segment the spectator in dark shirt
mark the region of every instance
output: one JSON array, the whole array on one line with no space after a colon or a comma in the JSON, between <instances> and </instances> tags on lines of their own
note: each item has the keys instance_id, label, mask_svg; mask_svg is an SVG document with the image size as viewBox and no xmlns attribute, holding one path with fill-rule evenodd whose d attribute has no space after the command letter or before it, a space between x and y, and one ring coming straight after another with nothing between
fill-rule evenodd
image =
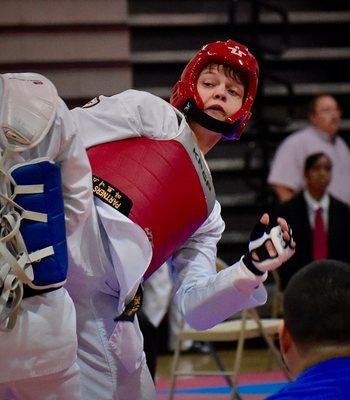
<instances>
[{"instance_id":1,"label":"spectator in dark shirt","mask_svg":"<svg viewBox=\"0 0 350 400\"><path fill-rule=\"evenodd\" d=\"M350 262L350 248L348 241L350 234L350 211L348 205L338 200L328 193L328 187L332 178L332 163L329 157L323 153L315 153L306 158L304 166L304 174L307 188L290 200L277 206L276 215L283 216L291 224L297 245L295 254L279 271L281 282L281 289L283 290L292 276L305 265L314 260L329 258Z\"/></svg>"}]
</instances>

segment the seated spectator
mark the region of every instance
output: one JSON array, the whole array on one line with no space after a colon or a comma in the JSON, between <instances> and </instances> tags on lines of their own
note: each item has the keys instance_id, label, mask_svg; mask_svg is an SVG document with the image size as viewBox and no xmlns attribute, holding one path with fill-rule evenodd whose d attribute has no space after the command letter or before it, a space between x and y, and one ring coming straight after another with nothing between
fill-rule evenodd
<instances>
[{"instance_id":1,"label":"seated spectator","mask_svg":"<svg viewBox=\"0 0 350 400\"><path fill-rule=\"evenodd\" d=\"M293 376L298 376L295 381L288 384L275 395L270 396L267 400L321 400L346 400L350 399L350 285L350 265L334 260L314 261L302 269L290 280L284 295L284 323L280 332L280 345L283 358Z\"/></svg>"},{"instance_id":2,"label":"seated spectator","mask_svg":"<svg viewBox=\"0 0 350 400\"><path fill-rule=\"evenodd\" d=\"M350 247L347 242L350 235L350 210L348 205L338 200L328 193L328 188L332 179L332 163L329 157L323 153L318 153L308 156L305 161L304 173L306 188L292 199L277 206L276 214L285 217L292 227L297 246L295 255L278 271L281 281L281 287L283 291L292 276L305 265L314 260L329 258L350 262Z\"/></svg>"},{"instance_id":3,"label":"seated spectator","mask_svg":"<svg viewBox=\"0 0 350 400\"><path fill-rule=\"evenodd\" d=\"M306 157L313 153L322 152L328 155L332 162L333 166L333 178L329 188L329 193L350 205L350 152L348 147L344 140L338 136L338 132L341 122L341 111L337 102L333 96L327 94L323 94L315 97L310 103L308 117L309 121L309 125L303 129L294 133L284 140L277 150L271 168L268 178L268 182L272 187L276 193L279 200L284 201L288 200L305 186L303 168Z\"/></svg>"}]
</instances>

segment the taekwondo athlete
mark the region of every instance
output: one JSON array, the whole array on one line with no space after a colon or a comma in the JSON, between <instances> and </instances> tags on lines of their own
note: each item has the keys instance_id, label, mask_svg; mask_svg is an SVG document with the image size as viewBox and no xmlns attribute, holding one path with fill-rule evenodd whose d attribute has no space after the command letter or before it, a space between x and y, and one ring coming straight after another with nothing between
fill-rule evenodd
<instances>
[{"instance_id":1,"label":"taekwondo athlete","mask_svg":"<svg viewBox=\"0 0 350 400\"><path fill-rule=\"evenodd\" d=\"M263 304L267 296L263 284L269 271L277 268L294 253L294 244L286 221L280 218L276 227L269 226L269 216L265 214L254 230L246 253L238 262L216 274L216 247L224 229L224 223L220 215L220 204L216 201L210 172L203 156L220 140L234 140L239 138L250 117L258 80L258 66L254 57L245 46L230 40L207 44L190 61L172 92L171 104L151 94L130 90L109 97L99 96L81 108L75 108L71 112L84 145L87 150L92 169L95 207L73 237L68 288L77 309L78 359L82 374L85 399L154 399L156 395L152 380L147 370L142 347L142 338L135 313L140 305L140 283L170 257L175 276L177 290L175 299L188 324L197 329L210 328L239 310Z\"/></svg>"}]
</instances>

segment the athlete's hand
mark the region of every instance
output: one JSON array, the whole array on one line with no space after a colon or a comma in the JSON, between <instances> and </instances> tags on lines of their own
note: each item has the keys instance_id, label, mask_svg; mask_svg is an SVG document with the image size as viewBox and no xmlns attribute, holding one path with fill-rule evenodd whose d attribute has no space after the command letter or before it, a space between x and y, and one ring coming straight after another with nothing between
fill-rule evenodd
<instances>
[{"instance_id":1,"label":"athlete's hand","mask_svg":"<svg viewBox=\"0 0 350 400\"><path fill-rule=\"evenodd\" d=\"M275 227L269 224L270 220L269 215L265 212L251 233L249 245L249 252L243 257L243 261L247 268L257 275L262 275L267 271L271 271L276 269L293 255L295 251L295 243L292 236L292 230L284 218L278 218Z\"/></svg>"}]
</instances>

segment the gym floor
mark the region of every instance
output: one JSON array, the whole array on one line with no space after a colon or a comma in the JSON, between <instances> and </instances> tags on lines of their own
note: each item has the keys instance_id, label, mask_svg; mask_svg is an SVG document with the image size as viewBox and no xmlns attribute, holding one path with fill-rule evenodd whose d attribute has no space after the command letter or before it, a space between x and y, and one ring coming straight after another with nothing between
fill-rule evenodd
<instances>
[{"instance_id":1,"label":"gym floor","mask_svg":"<svg viewBox=\"0 0 350 400\"><path fill-rule=\"evenodd\" d=\"M254 341L250 345L249 340L243 353L243 356L239 378L239 390L242 400L255 399L253 400L263 399L269 394L275 392L287 381L275 363L266 347L262 343ZM174 400L188 399L193 400L210 398L215 399L230 399L230 392L228 386L222 377L205 378L201 377L190 378L179 377L177 383L177 393ZM159 400L167 399L167 394L170 383L173 354L161 354L158 358L157 372L156 377L156 384L159 396ZM217 369L212 357L208 354L197 352L184 353L181 357L179 368L185 372L190 372L194 370L204 370ZM233 343L231 347L225 346L225 348L220 347L216 348L217 353L225 368L226 369L232 369L235 355L235 344Z\"/></svg>"}]
</instances>

